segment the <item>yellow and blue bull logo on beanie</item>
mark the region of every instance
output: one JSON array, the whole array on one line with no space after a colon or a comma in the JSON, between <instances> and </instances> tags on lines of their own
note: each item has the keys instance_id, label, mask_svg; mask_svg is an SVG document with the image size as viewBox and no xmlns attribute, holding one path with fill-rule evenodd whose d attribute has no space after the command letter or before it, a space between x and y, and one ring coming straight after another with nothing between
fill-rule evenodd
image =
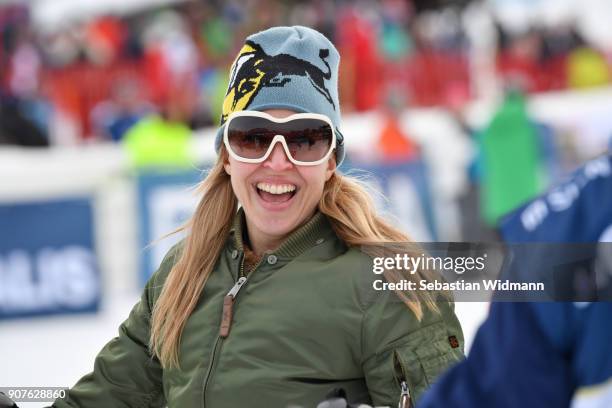
<instances>
[{"instance_id":1,"label":"yellow and blue bull logo on beanie","mask_svg":"<svg viewBox=\"0 0 612 408\"><path fill-rule=\"evenodd\" d=\"M326 59L329 55L329 49L319 49L319 56L327 68L325 72L308 61L286 54L271 56L266 54L259 45L248 40L241 50L232 67L228 90L223 105L223 121L232 112L246 109L261 89L265 87L282 87L291 82L293 76L301 76L307 78L315 90L321 94L331 105L334 110L337 109L325 82L331 80L331 69Z\"/></svg>"},{"instance_id":2,"label":"yellow and blue bull logo on beanie","mask_svg":"<svg viewBox=\"0 0 612 408\"><path fill-rule=\"evenodd\" d=\"M287 109L294 111L323 114L330 118L336 129L338 135L336 156L338 165L344 157L343 139L339 131L340 117L340 108L338 98L338 75L339 55L333 44L322 34L310 28L299 26L292 27L275 27L249 36L232 65L230 74L229 83L222 107L221 126L232 112L246 110ZM222 141L222 125L217 134L215 146L218 152Z\"/></svg>"}]
</instances>

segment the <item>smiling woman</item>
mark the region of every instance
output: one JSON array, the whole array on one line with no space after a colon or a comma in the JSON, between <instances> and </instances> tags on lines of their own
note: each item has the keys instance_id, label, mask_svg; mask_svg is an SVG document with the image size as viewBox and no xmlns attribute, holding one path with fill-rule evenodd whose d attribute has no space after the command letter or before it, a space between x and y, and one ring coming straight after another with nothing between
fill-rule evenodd
<instances>
[{"instance_id":1,"label":"smiling woman","mask_svg":"<svg viewBox=\"0 0 612 408\"><path fill-rule=\"evenodd\" d=\"M200 186L202 197L192 218L185 227L187 238L171 250L145 288L142 298L120 329L119 336L107 344L97 357L94 371L70 389L67 398L55 401L55 407L147 406L152 407L315 407L331 390L344 389L353 402L393 406L410 393L416 401L428 385L452 363L462 358L463 336L451 302L437 293L369 293L367 279L372 277L373 254L367 252L365 244L409 241L408 237L378 216L365 189L356 181L336 172L344 157L344 138L341 133L337 81L339 54L327 38L312 29L298 26L272 28L249 37L233 65L216 142L218 160ZM378 277L392 283L404 279L418 281L428 274L420 270L411 275L388 271Z\"/></svg>"}]
</instances>

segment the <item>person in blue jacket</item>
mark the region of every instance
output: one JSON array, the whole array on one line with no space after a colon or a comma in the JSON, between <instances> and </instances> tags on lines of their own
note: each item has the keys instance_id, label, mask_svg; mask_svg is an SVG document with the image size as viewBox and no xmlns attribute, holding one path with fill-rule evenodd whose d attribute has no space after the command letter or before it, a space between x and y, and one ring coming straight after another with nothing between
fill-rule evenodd
<instances>
[{"instance_id":1,"label":"person in blue jacket","mask_svg":"<svg viewBox=\"0 0 612 408\"><path fill-rule=\"evenodd\" d=\"M454 366L433 385L420 401L417 408L464 407L476 408L537 407L612 408L612 303L600 299L594 302L492 302L488 317L478 331L467 359ZM587 243L612 241L612 156L608 155L592 160L578 170L565 182L506 217L500 224L500 232L505 242L558 242ZM610 244L599 243L604 253L610 254ZM611 275L603 276L604 284L610 285Z\"/></svg>"}]
</instances>

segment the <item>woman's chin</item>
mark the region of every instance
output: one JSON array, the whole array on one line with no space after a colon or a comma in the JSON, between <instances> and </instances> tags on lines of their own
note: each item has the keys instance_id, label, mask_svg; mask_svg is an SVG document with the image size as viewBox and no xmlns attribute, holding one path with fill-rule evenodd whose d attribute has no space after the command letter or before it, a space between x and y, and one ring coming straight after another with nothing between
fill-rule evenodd
<instances>
[{"instance_id":1,"label":"woman's chin","mask_svg":"<svg viewBox=\"0 0 612 408\"><path fill-rule=\"evenodd\" d=\"M269 216L264 216L259 219L257 223L260 230L264 234L272 237L276 237L283 238L289 234L300 224L296 221L290 220L287 216L283 216L279 214Z\"/></svg>"}]
</instances>

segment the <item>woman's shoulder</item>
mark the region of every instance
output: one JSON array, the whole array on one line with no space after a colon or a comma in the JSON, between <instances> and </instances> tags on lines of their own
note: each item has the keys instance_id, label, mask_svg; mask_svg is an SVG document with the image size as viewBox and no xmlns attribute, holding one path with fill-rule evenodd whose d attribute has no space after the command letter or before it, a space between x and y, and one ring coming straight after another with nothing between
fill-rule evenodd
<instances>
[{"instance_id":1,"label":"woman's shoulder","mask_svg":"<svg viewBox=\"0 0 612 408\"><path fill-rule=\"evenodd\" d=\"M171 247L164 257L158 268L149 279L146 284L145 289L148 293L148 297L152 307L160 294L164 284L171 270L178 260L181 254L185 244L185 240L183 239Z\"/></svg>"},{"instance_id":2,"label":"woman's shoulder","mask_svg":"<svg viewBox=\"0 0 612 408\"><path fill-rule=\"evenodd\" d=\"M373 263L373 257L368 254L364 252L362 248L357 246L349 246L345 244L346 248L346 252L341 255L342 262L353 265L363 267L370 267Z\"/></svg>"},{"instance_id":3,"label":"woman's shoulder","mask_svg":"<svg viewBox=\"0 0 612 408\"><path fill-rule=\"evenodd\" d=\"M314 247L320 247L320 251L316 251L312 254L324 254L323 259L326 261L345 266L350 269L372 265L373 259L367 253L363 252L361 247L355 246L349 244L336 234L330 226L329 231L328 231L315 243ZM324 243L323 245L319 245L319 243Z\"/></svg>"}]
</instances>

